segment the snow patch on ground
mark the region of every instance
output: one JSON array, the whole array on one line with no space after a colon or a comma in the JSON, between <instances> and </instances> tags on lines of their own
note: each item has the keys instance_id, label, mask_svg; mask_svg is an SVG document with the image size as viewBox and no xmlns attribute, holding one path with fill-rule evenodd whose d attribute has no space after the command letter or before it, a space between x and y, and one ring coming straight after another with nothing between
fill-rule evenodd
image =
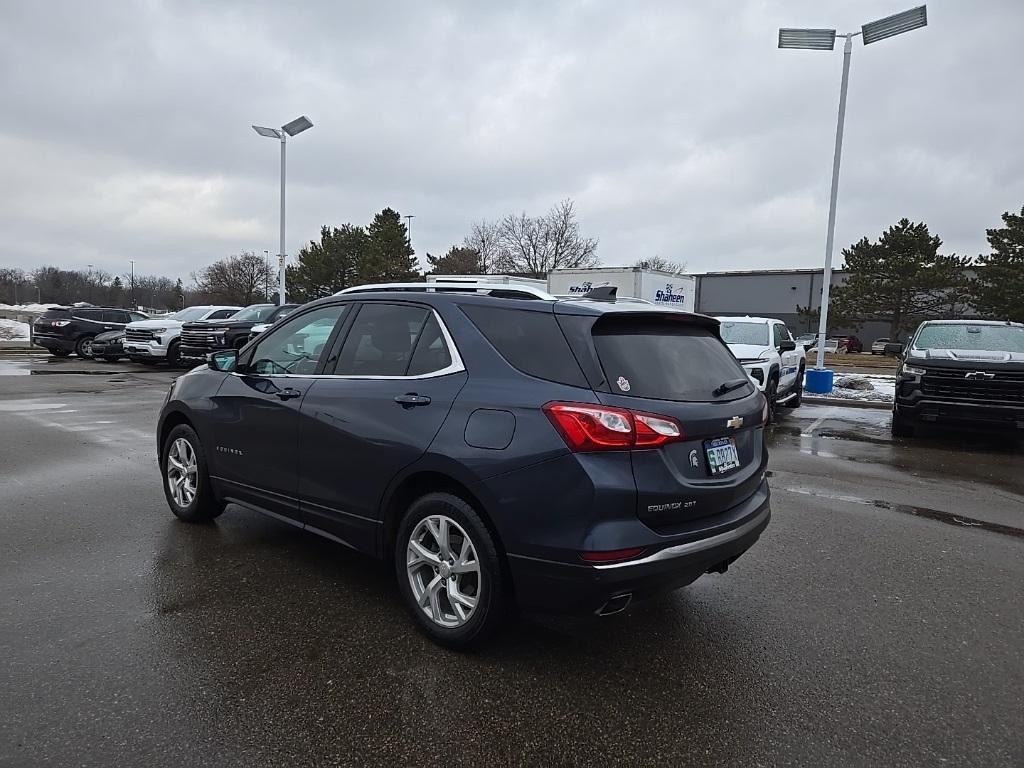
<instances>
[{"instance_id":1,"label":"snow patch on ground","mask_svg":"<svg viewBox=\"0 0 1024 768\"><path fill-rule=\"evenodd\" d=\"M883 375L869 374L865 375L837 374L836 379L850 377L865 380L872 384L872 389L868 390L842 388L835 386L830 394L813 393L805 391L809 396L840 400L857 400L879 402L893 402L895 392L895 377L890 375Z\"/></svg>"},{"instance_id":2,"label":"snow patch on ground","mask_svg":"<svg viewBox=\"0 0 1024 768\"><path fill-rule=\"evenodd\" d=\"M9 320L0 318L0 341L11 340L26 340L30 339L29 324L13 320Z\"/></svg>"}]
</instances>

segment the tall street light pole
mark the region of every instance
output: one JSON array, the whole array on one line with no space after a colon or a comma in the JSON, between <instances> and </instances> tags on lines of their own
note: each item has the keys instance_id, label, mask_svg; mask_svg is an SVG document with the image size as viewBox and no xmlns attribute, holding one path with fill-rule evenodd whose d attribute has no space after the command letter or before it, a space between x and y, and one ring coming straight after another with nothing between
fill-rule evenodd
<instances>
[{"instance_id":1,"label":"tall street light pole","mask_svg":"<svg viewBox=\"0 0 1024 768\"><path fill-rule=\"evenodd\" d=\"M412 218L415 218L415 215L405 215L404 217L407 221L407 241L408 247L407 251L407 255L410 259L412 255L411 227L411 222Z\"/></svg>"},{"instance_id":2,"label":"tall street light pole","mask_svg":"<svg viewBox=\"0 0 1024 768\"><path fill-rule=\"evenodd\" d=\"M830 392L832 387L832 374L824 369L825 340L827 327L839 177L853 37L860 35L865 45L928 25L926 6L922 6L862 25L861 31L840 34L844 39L844 55L833 163L823 277L821 293L816 365L815 370L808 372L808 390L818 392ZM815 50L834 50L837 33L835 29L780 28L778 47Z\"/></svg>"},{"instance_id":3,"label":"tall street light pole","mask_svg":"<svg viewBox=\"0 0 1024 768\"><path fill-rule=\"evenodd\" d=\"M135 261L133 260L129 260L131 265L131 274L130 281L132 310L137 309L135 297L134 267Z\"/></svg>"},{"instance_id":4,"label":"tall street light pole","mask_svg":"<svg viewBox=\"0 0 1024 768\"><path fill-rule=\"evenodd\" d=\"M264 249L266 270L265 275L265 300L269 302L269 286L270 268L269 249Z\"/></svg>"},{"instance_id":5,"label":"tall street light pole","mask_svg":"<svg viewBox=\"0 0 1024 768\"><path fill-rule=\"evenodd\" d=\"M277 138L280 142L281 153L280 172L280 248L278 256L279 272L279 304L283 305L286 301L285 269L286 259L285 233L286 195L286 142L288 136L294 136L313 126L312 122L305 116L301 116L277 129L253 125L252 127L259 135L270 138Z\"/></svg>"}]
</instances>

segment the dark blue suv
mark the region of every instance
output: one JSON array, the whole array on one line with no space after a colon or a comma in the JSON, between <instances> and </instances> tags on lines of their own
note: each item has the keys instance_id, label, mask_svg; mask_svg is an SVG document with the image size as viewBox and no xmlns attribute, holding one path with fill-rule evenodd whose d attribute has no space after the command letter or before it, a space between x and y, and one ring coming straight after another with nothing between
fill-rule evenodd
<instances>
[{"instance_id":1,"label":"dark blue suv","mask_svg":"<svg viewBox=\"0 0 1024 768\"><path fill-rule=\"evenodd\" d=\"M597 289L587 297L563 301L528 288L420 284L365 288L308 303L237 352L228 349L174 382L158 421L158 451L166 497L174 514L186 521L210 521L231 503L275 517L366 554L393 560L401 591L420 627L439 643L462 648L480 641L499 623L504 608L514 603L526 611L608 614L621 611L631 600L689 584L706 572L721 572L755 542L770 520L765 439L766 402L721 340L716 319L615 300L613 290Z\"/></svg>"}]
</instances>

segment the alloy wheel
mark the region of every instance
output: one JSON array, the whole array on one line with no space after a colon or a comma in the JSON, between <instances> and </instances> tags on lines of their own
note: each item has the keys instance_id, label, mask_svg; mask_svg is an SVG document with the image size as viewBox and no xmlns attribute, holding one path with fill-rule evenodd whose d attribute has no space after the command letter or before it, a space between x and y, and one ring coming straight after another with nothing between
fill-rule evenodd
<instances>
[{"instance_id":1,"label":"alloy wheel","mask_svg":"<svg viewBox=\"0 0 1024 768\"><path fill-rule=\"evenodd\" d=\"M432 622L445 628L457 628L469 621L478 605L482 580L482 573L474 544L463 528L454 520L444 515L430 515L419 521L412 532L407 546L406 569L413 596L417 605Z\"/></svg>"},{"instance_id":2,"label":"alloy wheel","mask_svg":"<svg viewBox=\"0 0 1024 768\"><path fill-rule=\"evenodd\" d=\"M194 448L185 438L178 438L172 445L168 453L166 471L167 482L170 493L174 501L179 507L186 508L192 503L196 496L197 490L198 465Z\"/></svg>"}]
</instances>

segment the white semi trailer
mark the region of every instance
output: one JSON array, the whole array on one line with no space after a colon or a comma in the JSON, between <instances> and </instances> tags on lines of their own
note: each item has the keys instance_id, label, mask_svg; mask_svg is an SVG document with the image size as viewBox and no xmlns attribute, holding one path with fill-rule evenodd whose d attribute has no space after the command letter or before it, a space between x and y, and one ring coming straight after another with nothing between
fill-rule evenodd
<instances>
[{"instance_id":1,"label":"white semi trailer","mask_svg":"<svg viewBox=\"0 0 1024 768\"><path fill-rule=\"evenodd\" d=\"M695 277L639 268L598 267L585 269L558 269L549 273L547 287L549 293L562 296L583 295L593 288L601 286L616 286L618 297L629 297L642 299L660 307L666 307L693 312L695 305L696 282Z\"/></svg>"}]
</instances>

